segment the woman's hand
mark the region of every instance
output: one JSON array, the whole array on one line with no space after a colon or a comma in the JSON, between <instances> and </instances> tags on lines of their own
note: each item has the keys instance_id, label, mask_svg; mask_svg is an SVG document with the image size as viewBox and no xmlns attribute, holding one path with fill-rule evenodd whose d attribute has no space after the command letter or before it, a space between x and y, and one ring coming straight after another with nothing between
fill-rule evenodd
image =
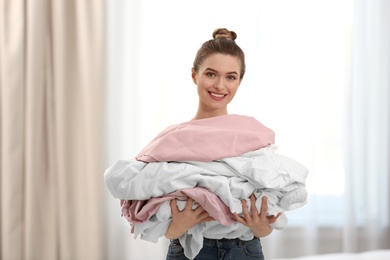
<instances>
[{"instance_id":1,"label":"woman's hand","mask_svg":"<svg viewBox=\"0 0 390 260\"><path fill-rule=\"evenodd\" d=\"M255 237L264 237L270 234L273 230L270 224L273 224L282 213L280 213L276 216L267 216L267 211L268 207L267 202L267 198L263 196L260 212L259 214L256 205L256 198L253 193L250 197L251 204L250 208L251 210L251 214L249 213L247 204L246 200L242 200L242 205L243 217L241 217L236 213L234 213L236 220L251 229Z\"/></svg>"},{"instance_id":2,"label":"woman's hand","mask_svg":"<svg viewBox=\"0 0 390 260\"><path fill-rule=\"evenodd\" d=\"M169 239L176 239L180 237L192 227L197 224L204 222L213 221L214 219L203 207L199 205L194 211L192 208L194 200L192 198L188 198L185 208L181 212L177 205L176 199L171 200L170 204L171 210L172 220L165 235Z\"/></svg>"}]
</instances>

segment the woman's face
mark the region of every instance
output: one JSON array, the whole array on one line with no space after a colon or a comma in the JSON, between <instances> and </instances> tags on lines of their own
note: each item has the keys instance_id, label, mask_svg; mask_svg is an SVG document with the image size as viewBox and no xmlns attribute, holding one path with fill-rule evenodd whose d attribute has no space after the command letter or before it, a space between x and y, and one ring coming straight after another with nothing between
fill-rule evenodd
<instances>
[{"instance_id":1,"label":"woman's face","mask_svg":"<svg viewBox=\"0 0 390 260\"><path fill-rule=\"evenodd\" d=\"M239 58L229 55L217 53L209 56L202 63L197 72L192 69L192 78L197 87L199 98L199 104L198 113L202 114L202 117L218 116L227 114L227 106L234 97L240 84L240 78L241 64Z\"/></svg>"}]
</instances>

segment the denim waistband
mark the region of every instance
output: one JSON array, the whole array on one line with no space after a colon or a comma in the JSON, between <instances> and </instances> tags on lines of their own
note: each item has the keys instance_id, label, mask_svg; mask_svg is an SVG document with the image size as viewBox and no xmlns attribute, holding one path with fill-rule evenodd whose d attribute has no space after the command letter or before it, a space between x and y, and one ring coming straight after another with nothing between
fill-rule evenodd
<instances>
[{"instance_id":1,"label":"denim waistband","mask_svg":"<svg viewBox=\"0 0 390 260\"><path fill-rule=\"evenodd\" d=\"M259 240L259 238L255 237L252 239L247 241L239 239L240 238L228 239L225 238L221 239L214 239L204 238L204 244L210 245L213 246L222 246L227 245L225 246L233 245L237 245L241 246L245 244L254 240Z\"/></svg>"},{"instance_id":2,"label":"denim waistband","mask_svg":"<svg viewBox=\"0 0 390 260\"><path fill-rule=\"evenodd\" d=\"M259 241L260 239L256 237L252 238L254 239L248 240L242 240L238 238L230 239L225 238L221 239L215 239L203 238L203 241L205 245L215 246L219 246L226 245L226 246L237 245L241 246L247 243L252 241L257 240ZM174 239L170 241L172 242L170 243L180 245L180 243L179 239Z\"/></svg>"}]
</instances>

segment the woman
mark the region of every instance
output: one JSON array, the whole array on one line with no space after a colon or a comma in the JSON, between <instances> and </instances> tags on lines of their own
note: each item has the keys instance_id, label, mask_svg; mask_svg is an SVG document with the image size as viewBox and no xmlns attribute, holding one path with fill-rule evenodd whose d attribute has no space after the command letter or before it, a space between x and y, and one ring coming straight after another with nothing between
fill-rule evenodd
<instances>
[{"instance_id":1,"label":"woman","mask_svg":"<svg viewBox=\"0 0 390 260\"><path fill-rule=\"evenodd\" d=\"M260 238L269 235L273 229L282 229L287 223L287 217L282 212L303 206L306 202L307 193L305 189L306 168L293 160L275 153L274 132L252 117L232 114L228 114L227 107L237 91L245 72L245 64L244 53L235 42L236 34L223 28L214 31L212 40L205 42L197 53L192 70L192 78L198 89L199 101L197 113L192 120L168 127L160 133L132 160L119 160L105 171L105 182L112 195L121 200L122 214L129 222L136 237L153 242L164 236L171 240L166 260L178 259L264 259Z\"/></svg>"},{"instance_id":2,"label":"woman","mask_svg":"<svg viewBox=\"0 0 390 260\"><path fill-rule=\"evenodd\" d=\"M213 39L204 43L197 53L193 64L192 73L193 82L197 85L197 89L199 97L199 103L197 112L193 120L228 115L227 105L232 101L236 93L245 73L245 58L244 53L239 46L235 43L236 33L223 28L214 30ZM259 238L269 235L272 231L270 224L274 223L278 216L273 216L267 217L267 202L265 196L259 213L255 205L255 198L253 194L251 197L251 214L250 214L245 200L243 200L243 218L235 213L236 220L251 229L255 237L252 241L242 241L238 239L226 239L218 240L206 239L202 249L195 259L226 259L217 257L225 254L230 255L230 259L263 259L262 249ZM184 256L178 259L178 254L183 251L177 239L181 236L196 224L213 220L208 213L200 206L196 209L192 211L192 205L193 201L189 199L184 210L179 211L176 204L176 200L171 200L172 217L172 221L165 235L171 242L168 253L167 260L180 259L188 259Z\"/></svg>"}]
</instances>

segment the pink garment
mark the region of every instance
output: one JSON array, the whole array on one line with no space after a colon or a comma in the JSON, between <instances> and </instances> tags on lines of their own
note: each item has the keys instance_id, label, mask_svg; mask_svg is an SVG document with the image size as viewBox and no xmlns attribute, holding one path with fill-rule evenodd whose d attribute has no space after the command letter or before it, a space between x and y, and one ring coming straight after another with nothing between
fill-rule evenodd
<instances>
[{"instance_id":1,"label":"pink garment","mask_svg":"<svg viewBox=\"0 0 390 260\"><path fill-rule=\"evenodd\" d=\"M154 162L189 161L211 162L211 161L230 157L239 156L245 153L263 148L275 142L275 133L271 130L252 117L232 114L222 116L190 121L168 127L157 135L136 157L136 159L147 163ZM133 229L135 224L144 222L150 219L164 202L175 198L182 200L187 200L189 196L198 203L217 221L223 225L233 225L236 221L234 216L226 205L212 192L202 187L195 187L193 188L178 190L172 193L145 201L129 200L121 200L122 214L129 222Z\"/></svg>"},{"instance_id":2,"label":"pink garment","mask_svg":"<svg viewBox=\"0 0 390 260\"><path fill-rule=\"evenodd\" d=\"M219 159L241 155L247 152L259 149L265 147L270 144L274 144L275 138L274 132L252 117L233 114L203 119L190 121L168 127L160 133L136 156L137 160L146 162L167 161L197 161L206 162Z\"/></svg>"},{"instance_id":3,"label":"pink garment","mask_svg":"<svg viewBox=\"0 0 390 260\"><path fill-rule=\"evenodd\" d=\"M144 200L121 200L122 211L122 215L129 221L131 225L144 222L150 219L150 217L156 213L162 203L166 201L174 199L183 200L187 200L188 196L201 205L212 217L223 225L233 225L236 221L234 216L226 205L222 202L218 196L203 187L193 187L195 188L182 189L160 197L152 198L146 201Z\"/></svg>"}]
</instances>

